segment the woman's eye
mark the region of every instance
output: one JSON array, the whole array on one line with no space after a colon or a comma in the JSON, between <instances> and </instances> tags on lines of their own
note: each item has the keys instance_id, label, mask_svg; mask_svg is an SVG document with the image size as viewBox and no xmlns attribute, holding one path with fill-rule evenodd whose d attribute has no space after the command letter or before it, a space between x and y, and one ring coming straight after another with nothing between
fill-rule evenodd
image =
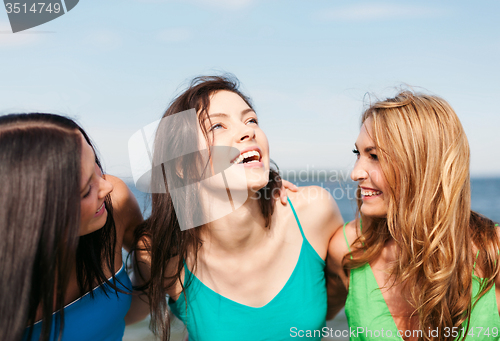
<instances>
[{"instance_id":1,"label":"woman's eye","mask_svg":"<svg viewBox=\"0 0 500 341\"><path fill-rule=\"evenodd\" d=\"M89 196L91 192L92 187L90 186L89 185L89 189L87 193L85 194L84 194L83 198L85 198Z\"/></svg>"},{"instance_id":2,"label":"woman's eye","mask_svg":"<svg viewBox=\"0 0 500 341\"><path fill-rule=\"evenodd\" d=\"M258 120L256 118L252 118L246 122L248 123L246 124L251 123L258 124Z\"/></svg>"},{"instance_id":3,"label":"woman's eye","mask_svg":"<svg viewBox=\"0 0 500 341\"><path fill-rule=\"evenodd\" d=\"M360 154L359 150L355 149L352 150L352 152L357 156L355 157L359 158Z\"/></svg>"},{"instance_id":4,"label":"woman's eye","mask_svg":"<svg viewBox=\"0 0 500 341\"><path fill-rule=\"evenodd\" d=\"M220 124L215 124L211 127L209 131L211 131L219 129L223 127L222 124L218 123Z\"/></svg>"},{"instance_id":5,"label":"woman's eye","mask_svg":"<svg viewBox=\"0 0 500 341\"><path fill-rule=\"evenodd\" d=\"M378 160L378 158L377 154L370 154L370 157L375 160Z\"/></svg>"}]
</instances>

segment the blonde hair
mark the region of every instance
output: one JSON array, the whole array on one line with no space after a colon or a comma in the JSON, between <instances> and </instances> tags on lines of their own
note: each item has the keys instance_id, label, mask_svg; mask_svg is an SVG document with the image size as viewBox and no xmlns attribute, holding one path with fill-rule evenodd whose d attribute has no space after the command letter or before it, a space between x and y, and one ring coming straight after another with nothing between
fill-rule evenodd
<instances>
[{"instance_id":1,"label":"blonde hair","mask_svg":"<svg viewBox=\"0 0 500 341\"><path fill-rule=\"evenodd\" d=\"M419 328L425 332L429 328L459 327L471 316L472 274L475 257L473 245L481 251L478 263L483 275L480 297L490 289L499 270L497 251L500 247L493 222L471 211L469 164L470 151L466 135L456 114L449 104L439 97L405 91L392 98L372 104L363 114L362 121L371 120L372 129L369 133L375 144L381 167L390 188L387 215L384 219L370 219L359 212L362 200L358 199L358 213L363 222L363 233L355 242L356 250L344 258L346 268L355 268L374 260L380 253L386 242L392 238L398 244L397 264L392 268L393 284L402 284L409 295L407 299L414 307L419 320ZM446 340L443 332L435 339L424 333L422 340Z\"/></svg>"}]
</instances>

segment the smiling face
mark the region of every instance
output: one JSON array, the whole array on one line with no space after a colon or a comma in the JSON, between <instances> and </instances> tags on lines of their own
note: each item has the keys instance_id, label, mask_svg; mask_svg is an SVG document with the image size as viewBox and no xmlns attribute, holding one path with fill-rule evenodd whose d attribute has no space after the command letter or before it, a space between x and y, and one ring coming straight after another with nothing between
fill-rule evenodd
<instances>
[{"instance_id":1,"label":"smiling face","mask_svg":"<svg viewBox=\"0 0 500 341\"><path fill-rule=\"evenodd\" d=\"M210 106L208 112L210 119L203 122L210 136L213 132L213 141L211 141L213 146L227 146L235 148L239 151L239 154L231 156L229 161L237 165L237 167L244 167L245 172L249 189L256 191L265 186L269 180L269 166L270 162L268 141L266 136L259 126L257 115L239 95L230 91L223 90L215 93L210 97Z\"/></svg>"},{"instance_id":2,"label":"smiling face","mask_svg":"<svg viewBox=\"0 0 500 341\"><path fill-rule=\"evenodd\" d=\"M95 231L101 228L105 225L108 214L104 204L106 196L113 190L112 184L104 179L100 169L95 161L95 155L93 149L87 142L84 137L80 134L82 140L81 171L81 198L80 221L80 236L85 235Z\"/></svg>"},{"instance_id":3,"label":"smiling face","mask_svg":"<svg viewBox=\"0 0 500 341\"><path fill-rule=\"evenodd\" d=\"M351 179L358 182L361 192L362 205L360 209L362 214L372 217L386 217L389 200L389 187L379 161L375 144L369 134L372 130L372 123L370 117L364 122L359 135L355 144L356 148L353 152L357 155L357 160L351 175Z\"/></svg>"}]
</instances>

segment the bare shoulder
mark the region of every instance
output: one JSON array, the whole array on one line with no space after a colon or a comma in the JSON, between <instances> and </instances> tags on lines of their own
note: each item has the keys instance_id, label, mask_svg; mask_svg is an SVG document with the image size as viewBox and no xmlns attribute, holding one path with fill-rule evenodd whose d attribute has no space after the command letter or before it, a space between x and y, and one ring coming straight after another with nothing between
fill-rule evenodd
<instances>
[{"instance_id":1,"label":"bare shoulder","mask_svg":"<svg viewBox=\"0 0 500 341\"><path fill-rule=\"evenodd\" d=\"M328 258L333 264L337 270L342 268L342 263L344 256L350 252L349 248L353 243L359 235L359 230L356 221L351 221L346 224L344 228L338 229L330 241L328 249Z\"/></svg>"},{"instance_id":2,"label":"bare shoulder","mask_svg":"<svg viewBox=\"0 0 500 341\"><path fill-rule=\"evenodd\" d=\"M113 186L113 190L110 194L113 207L113 216L115 223L117 234L117 241L122 241L126 249L130 249L133 243L134 238L133 234L136 227L143 222L142 214L136 198L126 184L120 179L114 176L107 174L105 176L107 181L111 182Z\"/></svg>"},{"instance_id":3,"label":"bare shoulder","mask_svg":"<svg viewBox=\"0 0 500 341\"><path fill-rule=\"evenodd\" d=\"M308 186L304 187L300 187L298 192L289 192L289 197L292 202L294 207L297 211L307 215L312 218L324 221L333 219L333 220L341 218L339 209L334 199L326 189L318 186Z\"/></svg>"},{"instance_id":4,"label":"bare shoulder","mask_svg":"<svg viewBox=\"0 0 500 341\"><path fill-rule=\"evenodd\" d=\"M110 194L112 200L114 211L122 207L128 203L133 197L134 201L136 199L126 184L121 179L117 177L112 175L106 174L105 179L110 182L113 186L113 190Z\"/></svg>"},{"instance_id":5,"label":"bare shoulder","mask_svg":"<svg viewBox=\"0 0 500 341\"><path fill-rule=\"evenodd\" d=\"M289 197L295 209L307 239L323 259L325 259L329 241L334 234L343 224L343 220L337 205L334 199L328 191L318 186L308 186L304 187L300 187L298 191L294 193L290 192Z\"/></svg>"}]
</instances>

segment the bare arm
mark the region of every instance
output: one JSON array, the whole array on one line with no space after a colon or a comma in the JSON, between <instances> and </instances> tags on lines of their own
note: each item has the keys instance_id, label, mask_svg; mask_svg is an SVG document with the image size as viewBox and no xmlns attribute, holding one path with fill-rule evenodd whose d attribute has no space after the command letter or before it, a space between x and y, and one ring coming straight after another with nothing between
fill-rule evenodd
<instances>
[{"instance_id":1,"label":"bare arm","mask_svg":"<svg viewBox=\"0 0 500 341\"><path fill-rule=\"evenodd\" d=\"M337 273L328 271L329 267L327 261L327 266L325 274L326 278L327 288L327 315L326 319L328 320L333 319L344 306L346 301L348 291L345 286L341 277Z\"/></svg>"},{"instance_id":2,"label":"bare arm","mask_svg":"<svg viewBox=\"0 0 500 341\"><path fill-rule=\"evenodd\" d=\"M335 316L345 304L348 292L349 280L349 274L344 271L343 264L343 258L349 251L344 235L343 228L339 228L331 239L328 248L328 255L326 265L327 291L328 297L328 306L327 319L333 319ZM356 238L356 226L354 222L351 222L346 225L346 233L349 243L352 243Z\"/></svg>"},{"instance_id":3,"label":"bare arm","mask_svg":"<svg viewBox=\"0 0 500 341\"><path fill-rule=\"evenodd\" d=\"M142 250L136 250L132 252L133 266L133 270L130 276L133 286L138 287L143 286L150 278L151 261L149 251L146 250L143 243L139 242L138 246ZM134 290L132 302L131 306L125 318L126 325L142 321L150 312L150 305L147 291Z\"/></svg>"},{"instance_id":4,"label":"bare arm","mask_svg":"<svg viewBox=\"0 0 500 341\"><path fill-rule=\"evenodd\" d=\"M134 243L134 232L138 225L143 222L143 217L136 199L124 182L116 177L110 175L106 175L106 179L112 183L114 188L111 194L111 198L113 206L113 217L115 222L117 237L117 253L120 252L120 257L122 246L126 251L130 252ZM149 301L146 295L139 291L133 291L132 296L132 301L131 306L125 318L126 324L131 324L143 320L149 313ZM139 286L145 284L139 275L137 277L137 266L134 255L130 258L133 259L132 271L129 275L133 286Z\"/></svg>"},{"instance_id":5,"label":"bare arm","mask_svg":"<svg viewBox=\"0 0 500 341\"><path fill-rule=\"evenodd\" d=\"M117 233L117 241L121 241L120 246L121 247L130 252L134 242L134 232L137 226L143 222L143 218L137 200L125 183L118 178L110 175L106 175L106 179L112 183L114 188L111 193L111 197L113 206L113 219L114 217Z\"/></svg>"}]
</instances>

